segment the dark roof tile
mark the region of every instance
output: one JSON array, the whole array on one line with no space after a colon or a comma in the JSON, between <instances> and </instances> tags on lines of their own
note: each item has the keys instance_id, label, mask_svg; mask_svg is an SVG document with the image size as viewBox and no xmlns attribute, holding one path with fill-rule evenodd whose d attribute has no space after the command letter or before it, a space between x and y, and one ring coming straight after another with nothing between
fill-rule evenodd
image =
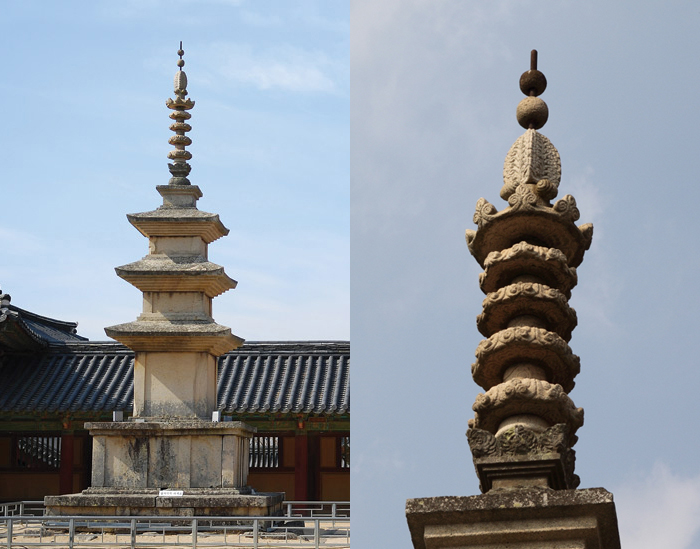
<instances>
[{"instance_id":1,"label":"dark roof tile","mask_svg":"<svg viewBox=\"0 0 700 549\"><path fill-rule=\"evenodd\" d=\"M219 409L227 413L244 414L291 413L343 415L349 413L349 342L251 342L219 358L218 385ZM133 404L133 352L120 344L100 342L81 342L48 347L42 354L34 355L8 353L4 356L0 365L0 413L25 413L108 412L114 410L130 410Z\"/></svg>"}]
</instances>

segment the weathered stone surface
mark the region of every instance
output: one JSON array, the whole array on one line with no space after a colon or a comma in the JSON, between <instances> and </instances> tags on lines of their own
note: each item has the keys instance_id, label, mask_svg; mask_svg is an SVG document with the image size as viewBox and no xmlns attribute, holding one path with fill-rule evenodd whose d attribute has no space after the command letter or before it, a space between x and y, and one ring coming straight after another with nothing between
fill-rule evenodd
<instances>
[{"instance_id":1,"label":"weathered stone surface","mask_svg":"<svg viewBox=\"0 0 700 549\"><path fill-rule=\"evenodd\" d=\"M248 462L248 440L254 434L255 429L241 422L230 422L216 423L201 421L172 420L168 421L97 423L86 424L99 450L93 453L92 475L92 488L142 490L147 488L160 489L226 488L235 489L236 493L250 493L251 489L247 486Z\"/></svg>"},{"instance_id":2,"label":"weathered stone surface","mask_svg":"<svg viewBox=\"0 0 700 549\"><path fill-rule=\"evenodd\" d=\"M581 490L554 490L533 487L519 490L494 490L484 495L465 497L444 497L409 499L406 505L406 513L414 549L430 549L440 547L495 549L542 549L546 548L620 549L616 515L612 494L601 488Z\"/></svg>"},{"instance_id":3,"label":"weathered stone surface","mask_svg":"<svg viewBox=\"0 0 700 549\"><path fill-rule=\"evenodd\" d=\"M468 429L467 435L481 489L485 493L493 488L519 486L526 484L540 485L555 489L570 489L578 487L580 480L574 473L575 451L571 448L576 442L576 437L565 424L557 424L543 431L537 428L535 430L516 422L512 427L500 430L496 436L487 431L479 429ZM516 415L514 422L519 421Z\"/></svg>"},{"instance_id":4,"label":"weathered stone surface","mask_svg":"<svg viewBox=\"0 0 700 549\"><path fill-rule=\"evenodd\" d=\"M156 236L199 236L207 244L227 235L229 231L220 220L218 215L205 212L192 208L177 208L165 207L153 211L126 215L128 219L145 237Z\"/></svg>"},{"instance_id":5,"label":"weathered stone surface","mask_svg":"<svg viewBox=\"0 0 700 549\"><path fill-rule=\"evenodd\" d=\"M513 194L519 185L534 185L543 180L549 181L550 185L547 190L540 195L543 200L549 200L556 196L561 177L561 161L557 150L546 137L533 129L530 129L518 138L509 151L504 162L504 185L499 195L506 201Z\"/></svg>"},{"instance_id":6,"label":"weathered stone surface","mask_svg":"<svg viewBox=\"0 0 700 549\"><path fill-rule=\"evenodd\" d=\"M566 256L558 249L538 246L522 241L504 250L490 252L484 262L484 272L479 275L479 281L480 287L484 293L490 293L513 282L520 277L527 276L548 286L559 290L569 299L571 295L571 289L577 285L577 273L575 268L568 265Z\"/></svg>"},{"instance_id":7,"label":"weathered stone surface","mask_svg":"<svg viewBox=\"0 0 700 549\"><path fill-rule=\"evenodd\" d=\"M519 86L522 93L528 96L532 95L537 96L541 95L546 90L547 83L545 75L540 70L532 69L524 72L520 77Z\"/></svg>"},{"instance_id":8,"label":"weathered stone surface","mask_svg":"<svg viewBox=\"0 0 700 549\"><path fill-rule=\"evenodd\" d=\"M158 490L112 490L108 493L101 493L93 489L89 489L80 494L46 497L47 515L54 516L68 515L139 516L272 516L281 514L285 493L258 493L253 495L239 494L229 489L225 493L215 490L185 490L182 497L163 497L158 495Z\"/></svg>"},{"instance_id":9,"label":"weathered stone surface","mask_svg":"<svg viewBox=\"0 0 700 549\"><path fill-rule=\"evenodd\" d=\"M104 328L107 335L136 351L168 352L176 349L182 352L205 352L218 356L236 348L243 344L244 340L232 334L230 328L211 322L163 321L150 320L132 322Z\"/></svg>"},{"instance_id":10,"label":"weathered stone surface","mask_svg":"<svg viewBox=\"0 0 700 549\"><path fill-rule=\"evenodd\" d=\"M205 260L202 256L194 257L170 256L163 254L151 254L143 259L133 263L115 268L117 275L143 292L200 292L210 298L214 298L228 290L236 288L237 282L225 274L223 267Z\"/></svg>"},{"instance_id":11,"label":"weathered stone surface","mask_svg":"<svg viewBox=\"0 0 700 549\"><path fill-rule=\"evenodd\" d=\"M466 230L466 237L469 250L482 267L488 254L495 251L501 251L523 241L533 245L559 249L567 258L569 267L577 267L582 262L585 251L590 247L592 236L592 225L588 224L578 227L574 224L573 213L569 200L559 201L552 207L537 205L537 196L523 186L518 186L515 193L509 199L510 206L498 212L495 207L483 199L478 202L474 220L479 227L478 231Z\"/></svg>"},{"instance_id":12,"label":"weathered stone surface","mask_svg":"<svg viewBox=\"0 0 700 549\"><path fill-rule=\"evenodd\" d=\"M574 386L574 378L580 371L580 358L573 354L568 344L557 334L542 328L530 326L518 326L505 329L480 342L475 352L476 360L471 369L474 381L487 391L503 381L503 374L510 365L522 363L535 364L545 369L548 382L559 385L568 393Z\"/></svg>"},{"instance_id":13,"label":"weathered stone surface","mask_svg":"<svg viewBox=\"0 0 700 549\"><path fill-rule=\"evenodd\" d=\"M551 332L555 332L566 341L571 340L571 333L577 324L577 317L575 312L568 304L566 296L561 292L544 284L532 282L516 282L489 293L482 303L483 311L477 318L477 327L482 334L488 337L511 326L520 316L535 317L539 322L541 327Z\"/></svg>"},{"instance_id":14,"label":"weathered stone surface","mask_svg":"<svg viewBox=\"0 0 700 549\"><path fill-rule=\"evenodd\" d=\"M577 408L573 402L558 384L552 384L542 380L529 378L515 378L495 386L485 393L478 395L473 406L475 413L475 418L469 421L469 426L489 431L495 434L504 420L511 416L525 414L530 414L541 418L551 425L559 423L567 423L572 434L583 425L583 408Z\"/></svg>"},{"instance_id":15,"label":"weathered stone surface","mask_svg":"<svg viewBox=\"0 0 700 549\"><path fill-rule=\"evenodd\" d=\"M521 126L532 131L539 129L545 125L548 119L549 112L546 103L538 97L533 96L529 96L520 101L516 110L516 118Z\"/></svg>"}]
</instances>

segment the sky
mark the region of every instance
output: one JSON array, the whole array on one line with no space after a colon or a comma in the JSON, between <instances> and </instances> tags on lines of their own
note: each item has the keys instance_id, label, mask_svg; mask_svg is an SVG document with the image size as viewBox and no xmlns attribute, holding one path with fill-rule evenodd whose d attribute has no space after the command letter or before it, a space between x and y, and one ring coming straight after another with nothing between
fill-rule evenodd
<instances>
[{"instance_id":1,"label":"sky","mask_svg":"<svg viewBox=\"0 0 700 549\"><path fill-rule=\"evenodd\" d=\"M594 223L593 243L578 271L579 282L570 302L579 315L570 346L581 359L581 369L570 397L585 410L585 424L578 432L576 471L583 487L606 487L615 497L623 547L700 549L700 445L696 428L700 379L700 286L700 246L696 211L700 196L698 169L700 7L694 2L571 1L353 0L351 6L351 323L353 363L352 478L353 540L355 547L408 547L410 540L404 514L406 498L478 494L478 485L465 435L472 405L480 389L469 376L480 336L474 323L484 297L478 286L479 266L469 253L464 238L480 196L501 209L507 204L499 198L504 157L523 130L516 121L520 75L529 68L530 49L539 50L539 67L549 82L541 97L549 106L549 122L540 130L560 152L563 173L558 196L574 195L581 213L580 223Z\"/></svg>"},{"instance_id":2,"label":"sky","mask_svg":"<svg viewBox=\"0 0 700 549\"><path fill-rule=\"evenodd\" d=\"M134 320L141 311L141 292L116 276L114 267L135 261L147 254L147 240L127 221L126 214L153 210L163 202L155 186L168 183L169 113L164 101L172 96L179 41L183 40L189 95L195 102L191 122L191 182L203 190L198 209L218 214L231 234L209 245L210 260L223 266L239 287L213 300L213 318L246 340L341 340L349 338L349 4L345 1L213 0L72 0L61 2L0 0L0 48L3 53L0 88L3 99L3 213L0 217L0 288L11 295L13 305L50 317L79 322L79 333L93 340L105 340L104 327Z\"/></svg>"}]
</instances>

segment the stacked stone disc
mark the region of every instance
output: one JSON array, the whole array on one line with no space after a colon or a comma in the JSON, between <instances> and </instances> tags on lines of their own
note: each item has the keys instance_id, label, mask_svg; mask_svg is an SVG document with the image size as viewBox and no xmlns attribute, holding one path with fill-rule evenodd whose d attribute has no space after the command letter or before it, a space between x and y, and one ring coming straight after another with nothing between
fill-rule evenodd
<instances>
[{"instance_id":1,"label":"stacked stone disc","mask_svg":"<svg viewBox=\"0 0 700 549\"><path fill-rule=\"evenodd\" d=\"M187 75L182 69L185 63L181 56L185 54L181 44L178 53L180 58L176 64L181 68L176 74L174 80L174 89L175 99L167 99L166 103L167 107L173 110L169 117L175 122L170 125L170 130L176 133L167 141L176 148L168 153L168 158L174 161L173 164L168 164L172 177L169 182L170 185L189 185L191 181L187 179L192 167L186 162L193 156L184 148L192 143L191 139L184 134L193 128L184 120L188 120L192 117L188 111L194 107L194 101L187 98Z\"/></svg>"},{"instance_id":2,"label":"stacked stone disc","mask_svg":"<svg viewBox=\"0 0 700 549\"><path fill-rule=\"evenodd\" d=\"M517 120L526 130L510 149L504 164L504 185L500 194L509 205L500 212L483 197L478 201L474 220L479 229L465 232L469 249L484 270L480 277L480 287L487 295L477 322L478 329L487 338L478 345L472 371L473 378L486 392L477 396L467 434L482 492L495 488L546 486L556 489L574 489L580 481L574 472L575 431L583 424L583 410L576 407L568 395L580 370L579 359L567 344L577 323L575 312L567 302L577 281L576 270L591 242L593 229L591 224L575 225L580 216L574 198L568 195L554 203L561 177L561 166L558 152L548 139L537 131L545 124L548 116L547 104L538 96L546 89L546 78L536 67L536 54L533 50L531 69L520 78L520 88L527 97L517 106Z\"/></svg>"}]
</instances>

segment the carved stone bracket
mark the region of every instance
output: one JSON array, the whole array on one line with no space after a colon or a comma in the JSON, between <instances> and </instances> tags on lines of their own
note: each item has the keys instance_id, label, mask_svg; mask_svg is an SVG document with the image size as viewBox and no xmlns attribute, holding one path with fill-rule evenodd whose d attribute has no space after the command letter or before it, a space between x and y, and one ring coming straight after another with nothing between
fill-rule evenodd
<instances>
[{"instance_id":1,"label":"carved stone bracket","mask_svg":"<svg viewBox=\"0 0 700 549\"><path fill-rule=\"evenodd\" d=\"M520 485L524 483L543 484L556 489L575 489L581 481L574 473L575 461L575 452L571 447L575 442L576 437L569 434L569 428L564 424L556 424L540 434L518 425L511 428L495 436L490 432L480 429L468 429L467 436L482 490L486 492L495 484L500 487L508 487L509 482Z\"/></svg>"}]
</instances>

